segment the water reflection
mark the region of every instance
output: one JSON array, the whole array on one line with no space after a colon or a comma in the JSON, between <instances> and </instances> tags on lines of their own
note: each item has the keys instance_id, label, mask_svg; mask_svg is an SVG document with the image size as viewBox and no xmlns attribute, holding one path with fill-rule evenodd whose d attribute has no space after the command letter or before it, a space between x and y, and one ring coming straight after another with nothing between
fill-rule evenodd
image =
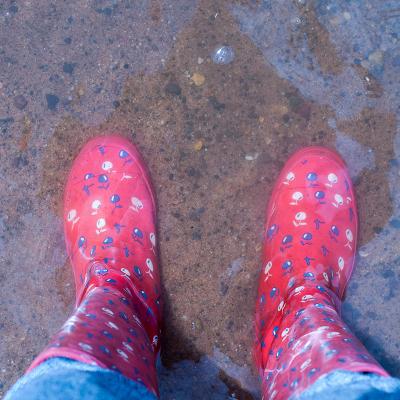
<instances>
[{"instance_id":1,"label":"water reflection","mask_svg":"<svg viewBox=\"0 0 400 400\"><path fill-rule=\"evenodd\" d=\"M344 312L352 327L391 372L399 374L398 331L399 276L398 233L400 226L400 138L399 121L400 15L398 1L271 1L251 2L141 1L132 6L122 1L100 1L83 8L80 3L52 6L46 0L0 8L0 41L6 44L0 59L0 188L3 198L0 207L0 260L6 284L13 294L4 293L1 299L7 318L3 328L4 346L1 353L3 382L14 380L65 317L72 303L71 278L65 259L61 222L51 205L61 198L62 181L69 161L87 135L87 125L97 125L109 119L112 125L126 114L131 125L142 122L143 144L156 173L165 169L165 176L159 177L160 196L166 203L162 236L170 250L165 267L184 283L189 261L195 266L186 275L198 279L199 298L210 297L212 289L219 293L212 309L221 307L209 325L218 324L228 302L243 295L245 299L227 310L235 313L217 340L228 347L238 338L238 331L250 338L252 328L248 320L258 247L249 240L262 213L255 210L255 203L264 201L266 190L252 191L255 184L270 187L287 150L314 141L335 145L347 161L357 186L364 225L373 220L371 235L364 234L359 263ZM162 371L162 387L184 396L188 389L179 385L176 375L191 382L199 371L206 375L197 388L199 394L215 388L215 398L225 398L233 391L219 379L220 370L244 387L249 396L257 396L256 383L244 355L249 349L235 348L236 358L226 356L227 350L203 339L205 324L193 334L212 354L204 355L198 365L189 360L177 365L177 375ZM235 51L234 62L217 67L206 56L228 39ZM201 218L206 220L202 240L204 246L195 251L197 242L190 242L190 250L198 259L181 259L181 249L188 237L198 239L201 233L189 231ZM186 218L176 211L190 193L190 208L205 208L204 215ZM183 86L186 76L199 69L202 84ZM179 304L187 302L187 294L172 284L169 288ZM274 72L282 79L271 75L271 91L256 80ZM308 125L318 120L324 126L317 136ZM193 138L201 140L200 150L191 153ZM191 33L185 44L177 45L185 30ZM233 260L242 260L239 269L229 270ZM262 65L256 58L254 45L262 55ZM279 91L283 99L265 97ZM138 86L123 83L132 76ZM189 226L187 234L179 230L181 225ZM47 191L41 192L41 181L45 181ZM169 189L177 193L169 202ZM147 87L145 77L155 77ZM8 360L18 360L18 367Z\"/></svg>"}]
</instances>

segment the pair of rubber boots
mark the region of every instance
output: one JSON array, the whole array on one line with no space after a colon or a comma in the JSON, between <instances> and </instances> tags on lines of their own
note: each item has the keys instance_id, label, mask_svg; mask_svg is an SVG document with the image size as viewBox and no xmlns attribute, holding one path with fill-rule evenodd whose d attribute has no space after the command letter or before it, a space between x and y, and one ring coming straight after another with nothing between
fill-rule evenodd
<instances>
[{"instance_id":1,"label":"pair of rubber boots","mask_svg":"<svg viewBox=\"0 0 400 400\"><path fill-rule=\"evenodd\" d=\"M263 261L256 306L256 337L254 353L262 381L263 397L270 399L286 399L303 391L321 376L336 369L387 374L349 330L340 317L341 304L353 269L357 239L357 210L353 188L345 164L337 154L325 148L313 147L300 150L290 158L279 177L267 209ZM135 146L125 138L118 136L106 136L93 139L85 145L73 164L67 183L64 202L64 222L67 251L73 267L76 287L76 309L48 346L34 361L30 370L50 357L64 357L118 371L128 378L141 383L158 396L156 361L160 348L162 310L156 234L156 209L155 198L147 169Z\"/></svg>"}]
</instances>

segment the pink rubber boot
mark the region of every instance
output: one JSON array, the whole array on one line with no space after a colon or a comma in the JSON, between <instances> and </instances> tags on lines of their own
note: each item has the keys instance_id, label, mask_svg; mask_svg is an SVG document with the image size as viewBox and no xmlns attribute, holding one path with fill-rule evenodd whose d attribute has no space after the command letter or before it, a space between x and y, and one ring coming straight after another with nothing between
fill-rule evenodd
<instances>
[{"instance_id":1,"label":"pink rubber boot","mask_svg":"<svg viewBox=\"0 0 400 400\"><path fill-rule=\"evenodd\" d=\"M64 357L118 371L128 378L141 383L154 393L158 393L155 363L159 348L160 325L161 319L160 287L155 230L156 209L154 195L146 168L135 146L126 139L118 136L96 137L85 145L73 164L66 187L64 221L66 246L74 271L76 290L76 309L45 350L34 360L29 370L51 357Z\"/></svg>"},{"instance_id":2,"label":"pink rubber boot","mask_svg":"<svg viewBox=\"0 0 400 400\"><path fill-rule=\"evenodd\" d=\"M386 371L376 362L343 322L340 316L341 306L354 265L358 228L356 203L353 188L345 164L337 154L325 148L311 147L296 152L286 164L275 186L267 211L265 233L263 270L260 276L256 310L256 336L255 355L262 379L263 399L286 399L301 393L320 377L336 369L373 373L387 376Z\"/></svg>"}]
</instances>

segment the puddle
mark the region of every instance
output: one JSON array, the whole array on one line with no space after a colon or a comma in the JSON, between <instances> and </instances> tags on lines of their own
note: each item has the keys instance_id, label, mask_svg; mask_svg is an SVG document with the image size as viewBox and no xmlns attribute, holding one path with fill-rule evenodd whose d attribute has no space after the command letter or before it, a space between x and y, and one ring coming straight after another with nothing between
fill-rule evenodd
<instances>
[{"instance_id":1,"label":"puddle","mask_svg":"<svg viewBox=\"0 0 400 400\"><path fill-rule=\"evenodd\" d=\"M168 368L162 367L159 372L160 376L160 390L161 398L172 398L176 400L191 399L235 399L248 400L260 397L259 384L250 368L239 366L233 362L216 347L210 356L206 355L201 357L199 361L195 362L187 360L181 361Z\"/></svg>"},{"instance_id":2,"label":"puddle","mask_svg":"<svg viewBox=\"0 0 400 400\"><path fill-rule=\"evenodd\" d=\"M151 171L158 197L166 330L163 340L163 368L160 374L163 398L204 398L203 393L212 393L212 398L259 398L259 390L252 364L252 319L260 258L264 209L275 179L289 154L303 145L325 145L337 149L347 161L356 186L361 224L359 260L344 309L344 318L388 371L400 376L398 336L400 325L397 306L399 302L400 156L399 122L400 14L397 1L296 1L284 3L271 1L138 1L133 8L123 1L98 1L72 7L41 0L37 2L11 2L0 6L0 100L0 266L0 275L9 291L0 295L3 309L0 384L2 394L14 382L69 314L73 301L72 276L65 252L60 216L64 183L71 162L85 141L100 132L119 131L139 145ZM228 46L234 56L227 64L215 64L212 59L216 47Z\"/></svg>"}]
</instances>

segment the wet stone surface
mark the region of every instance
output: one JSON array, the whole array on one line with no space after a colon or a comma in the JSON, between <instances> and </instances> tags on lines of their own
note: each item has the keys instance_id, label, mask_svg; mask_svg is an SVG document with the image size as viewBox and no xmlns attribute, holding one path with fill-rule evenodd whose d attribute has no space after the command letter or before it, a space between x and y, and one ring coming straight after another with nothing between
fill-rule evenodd
<instances>
[{"instance_id":1,"label":"wet stone surface","mask_svg":"<svg viewBox=\"0 0 400 400\"><path fill-rule=\"evenodd\" d=\"M64 248L61 216L64 182L72 161L88 138L103 132L118 132L132 139L139 147L150 169L157 193L159 209L159 232L165 305L165 331L162 356L161 389L164 399L258 398L259 390L251 356L253 312L260 262L264 210L274 182L288 155L302 146L315 144L336 148L348 162L357 193L360 218L360 248L357 266L343 309L344 318L376 358L394 375L400 375L399 320L399 252L400 202L399 61L400 15L395 1L256 1L140 1L136 2L110 1L55 3L40 1L7 1L0 6L0 180L0 274L3 283L0 358L0 391L4 394L72 311L74 294L72 275ZM227 65L213 62L214 50L223 44L232 47L235 56Z\"/></svg>"}]
</instances>

